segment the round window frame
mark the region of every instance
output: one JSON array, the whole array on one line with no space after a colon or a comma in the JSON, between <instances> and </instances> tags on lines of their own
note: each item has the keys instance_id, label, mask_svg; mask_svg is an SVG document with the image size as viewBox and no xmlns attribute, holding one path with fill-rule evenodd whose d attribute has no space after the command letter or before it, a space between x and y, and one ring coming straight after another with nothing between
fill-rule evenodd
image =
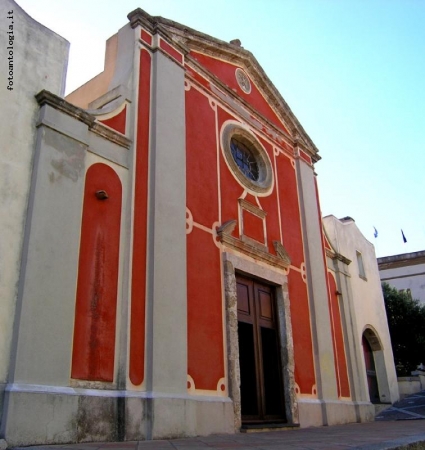
<instances>
[{"instance_id":1,"label":"round window frame","mask_svg":"<svg viewBox=\"0 0 425 450\"><path fill-rule=\"evenodd\" d=\"M266 151L254 135L238 124L232 123L228 123L223 126L221 136L222 150L227 164L234 178L245 188L255 195L265 196L270 194L273 188L274 183L274 179L271 161ZM258 166L259 176L259 180L253 180L243 173L237 164L233 156L231 149L231 138L236 138L244 143L248 147Z\"/></svg>"}]
</instances>

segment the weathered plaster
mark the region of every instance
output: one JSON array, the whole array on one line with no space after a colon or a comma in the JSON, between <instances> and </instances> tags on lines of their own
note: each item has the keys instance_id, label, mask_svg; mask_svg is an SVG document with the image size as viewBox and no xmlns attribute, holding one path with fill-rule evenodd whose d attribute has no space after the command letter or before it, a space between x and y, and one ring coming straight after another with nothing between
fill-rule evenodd
<instances>
[{"instance_id":1,"label":"weathered plaster","mask_svg":"<svg viewBox=\"0 0 425 450\"><path fill-rule=\"evenodd\" d=\"M8 380L8 374L13 323L18 285L22 247L34 151L38 106L34 96L39 90L46 88L57 94L63 94L65 81L69 43L64 39L31 18L12 0L0 1L0 14L3 19L2 23L9 26L11 21L6 21L9 11L13 11L13 79L12 90L0 89L0 102L2 109L0 124L0 140L1 144L0 163L0 209L8 214L0 214L0 226L2 237L0 244L0 274L0 296L2 303L0 314L0 406L2 402L2 385ZM8 62L9 52L5 42L0 48L0 57L2 61ZM8 65L3 63L0 73L2 80L8 80Z\"/></svg>"}]
</instances>

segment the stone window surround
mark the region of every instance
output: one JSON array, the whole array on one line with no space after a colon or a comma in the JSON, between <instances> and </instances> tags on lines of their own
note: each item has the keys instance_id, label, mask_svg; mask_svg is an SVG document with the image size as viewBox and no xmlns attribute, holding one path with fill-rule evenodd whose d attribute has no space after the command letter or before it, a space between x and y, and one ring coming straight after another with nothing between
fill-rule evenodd
<instances>
[{"instance_id":1,"label":"stone window surround","mask_svg":"<svg viewBox=\"0 0 425 450\"><path fill-rule=\"evenodd\" d=\"M229 169L239 184L249 191L254 195L258 195L262 196L269 195L273 189L274 183L272 164L266 151L255 136L246 128L240 123L233 121L228 121L223 124L221 131L221 146L224 157ZM250 150L257 163L259 171L259 178L256 182L247 177L238 166L232 155L230 144L232 137L237 137L243 140Z\"/></svg>"},{"instance_id":2,"label":"stone window surround","mask_svg":"<svg viewBox=\"0 0 425 450\"><path fill-rule=\"evenodd\" d=\"M241 424L241 403L239 353L236 284L236 272L260 279L271 285L275 286L280 347L281 365L284 387L285 411L288 424L299 424L298 407L296 399L294 369L295 369L289 294L287 275L281 270L259 264L234 253L223 251L224 284L226 319L226 329L228 364L229 394L233 401L235 422L234 421L235 430L239 431Z\"/></svg>"}]
</instances>

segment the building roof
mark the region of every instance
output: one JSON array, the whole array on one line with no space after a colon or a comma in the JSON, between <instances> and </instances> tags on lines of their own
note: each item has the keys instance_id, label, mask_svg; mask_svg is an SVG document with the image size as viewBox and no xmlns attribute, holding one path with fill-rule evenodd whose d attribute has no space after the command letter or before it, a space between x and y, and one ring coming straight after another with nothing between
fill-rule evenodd
<instances>
[{"instance_id":1,"label":"building roof","mask_svg":"<svg viewBox=\"0 0 425 450\"><path fill-rule=\"evenodd\" d=\"M384 257L377 258L379 270L383 270L393 268L408 266L416 265L425 263L425 251L419 251L415 252L402 254Z\"/></svg>"}]
</instances>

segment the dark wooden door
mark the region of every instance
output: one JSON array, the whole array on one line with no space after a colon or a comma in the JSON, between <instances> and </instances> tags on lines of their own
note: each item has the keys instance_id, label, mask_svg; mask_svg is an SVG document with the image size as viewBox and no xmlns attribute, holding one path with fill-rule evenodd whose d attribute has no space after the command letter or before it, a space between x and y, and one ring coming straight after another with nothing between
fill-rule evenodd
<instances>
[{"instance_id":1,"label":"dark wooden door","mask_svg":"<svg viewBox=\"0 0 425 450\"><path fill-rule=\"evenodd\" d=\"M238 329L240 369L241 375L241 411L243 423L256 422L285 422L285 412L283 394L283 385L281 371L279 344L276 315L276 307L273 287L258 282L241 276L237 276Z\"/></svg>"},{"instance_id":2,"label":"dark wooden door","mask_svg":"<svg viewBox=\"0 0 425 450\"><path fill-rule=\"evenodd\" d=\"M366 337L363 335L362 339L362 343L366 369L367 378L369 393L371 403L380 403L380 399L375 364L373 351Z\"/></svg>"}]
</instances>

